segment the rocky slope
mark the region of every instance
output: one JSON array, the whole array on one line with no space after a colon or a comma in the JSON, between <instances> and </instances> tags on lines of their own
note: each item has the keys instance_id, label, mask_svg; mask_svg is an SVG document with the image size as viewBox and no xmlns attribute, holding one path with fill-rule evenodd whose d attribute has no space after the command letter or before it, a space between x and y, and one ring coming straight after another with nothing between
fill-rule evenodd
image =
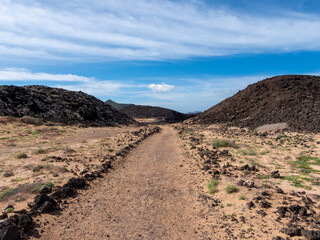
<instances>
[{"instance_id":1,"label":"rocky slope","mask_svg":"<svg viewBox=\"0 0 320 240\"><path fill-rule=\"evenodd\" d=\"M303 75L287 75L285 76L279 76L267 79L251 85L229 98L221 102L193 119L194 122L207 124L220 123L228 123L228 125L233 125L243 127L249 127L253 129L265 124L280 123L286 122L291 130L299 131L320 132L320 77Z\"/></svg>"},{"instance_id":2,"label":"rocky slope","mask_svg":"<svg viewBox=\"0 0 320 240\"><path fill-rule=\"evenodd\" d=\"M127 115L132 118L156 118L162 121L167 123L171 123L180 122L185 120L190 117L189 116L173 110L159 107L146 106L138 105L134 105L132 104L120 110L121 112L126 114Z\"/></svg>"},{"instance_id":3,"label":"rocky slope","mask_svg":"<svg viewBox=\"0 0 320 240\"><path fill-rule=\"evenodd\" d=\"M127 124L132 123L135 121L124 114L119 112L98 99L85 93L65 90L64 89L54 88L43 86L34 85L30 86L19 87L15 86L0 86L0 116L11 116L18 117L29 116L45 120L70 124L75 123L80 123L88 125L103 126L118 124Z\"/></svg>"},{"instance_id":4,"label":"rocky slope","mask_svg":"<svg viewBox=\"0 0 320 240\"><path fill-rule=\"evenodd\" d=\"M133 104L127 104L119 103L115 102L110 99L105 102L105 103L111 106L117 110L119 111L124 108Z\"/></svg>"}]
</instances>

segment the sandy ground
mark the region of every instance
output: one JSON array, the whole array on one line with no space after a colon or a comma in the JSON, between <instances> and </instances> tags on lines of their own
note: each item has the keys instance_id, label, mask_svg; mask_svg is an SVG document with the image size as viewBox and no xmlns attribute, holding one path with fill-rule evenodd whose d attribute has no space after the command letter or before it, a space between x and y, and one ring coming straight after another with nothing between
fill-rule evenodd
<instances>
[{"instance_id":1,"label":"sandy ground","mask_svg":"<svg viewBox=\"0 0 320 240\"><path fill-rule=\"evenodd\" d=\"M197 197L188 178L191 173L183 166L184 160L176 130L164 126L162 132L151 137L140 145L128 155L125 161L103 179L67 206L67 210L57 217L48 215L40 217L40 222L44 223L48 221L48 225L42 224L42 230L41 239L171 239L208 239L198 233L199 227L205 221L200 218L196 209Z\"/></svg>"},{"instance_id":2,"label":"sandy ground","mask_svg":"<svg viewBox=\"0 0 320 240\"><path fill-rule=\"evenodd\" d=\"M198 176L199 191L204 197L208 207L204 208L207 224L211 224L214 230L213 236L217 239L271 239L277 236L285 238L289 236L282 233L283 228L291 227L296 230L298 225L309 230L319 230L320 176L320 134L298 133L285 131L265 133L232 127L228 128L218 125L203 126L199 125L177 124L177 128L185 150L190 167L196 172L200 171L204 174ZM289 211L281 219L278 211L279 207L288 208L295 205L308 208L307 216L295 216ZM218 184L213 192L209 192L209 185L213 180ZM224 141L231 145L223 147L214 147L214 144ZM312 204L305 204L306 197L312 199ZM294 236L289 239L305 239L304 237ZM279 177L271 174L275 171L279 171ZM250 202L255 205L251 208L247 207ZM244 181L244 184L239 185L240 180ZM241 170L243 166L248 166L248 168ZM284 193L278 192L279 187ZM252 171L252 166L257 169Z\"/></svg>"},{"instance_id":3,"label":"sandy ground","mask_svg":"<svg viewBox=\"0 0 320 240\"><path fill-rule=\"evenodd\" d=\"M228 128L218 125L205 126L182 124L161 125L162 131L144 140L125 157L116 158L113 169L102 178L93 181L88 189L82 190L73 198L67 199L61 203L62 211L42 215L35 217L36 233L31 239L172 239L274 239L287 239L283 229L292 229L319 230L320 216L320 188L319 184L320 162L320 135L288 132L271 132L265 133L236 128ZM13 171L15 175L1 178L3 189L13 188L18 190L32 182L59 181L66 181L68 177L76 175L84 168L94 168L95 164L101 164L101 159L121 152L124 147L137 139L136 131L145 127L91 128L83 129L58 126L44 134L46 126L38 127L21 125L15 131L13 122L6 125L10 130L2 129L1 162L4 174L8 169ZM38 164L51 156L68 157L67 171L60 171L57 177L53 179L54 169L65 166L65 162L49 162L50 167L41 169L39 173L25 166ZM30 194L21 202L17 193L4 198L0 203L3 210L10 203L20 206L34 195ZM43 143L47 151L41 155L36 151L51 131L56 132L58 128L58 134L49 137L49 143ZM22 150L28 154L27 158L19 159L14 156ZM293 206L305 208L306 212L293 213ZM217 147L213 145L222 140L228 142L228 146ZM51 143L63 146L57 149L50 147ZM301 236L294 236L289 239L306 239ZM286 209L282 215L278 211L280 207ZM216 182L216 187L210 189L209 184ZM278 177L271 173L278 170ZM24 176L22 182L15 180ZM18 137L25 134L22 140Z\"/></svg>"},{"instance_id":4,"label":"sandy ground","mask_svg":"<svg viewBox=\"0 0 320 240\"><path fill-rule=\"evenodd\" d=\"M0 207L1 211L10 205L14 206L15 210L24 209L26 206L41 189L45 185L63 185L69 178L80 175L81 171L86 169L93 170L108 156L114 156L124 148L139 138L135 132L146 127L132 126L106 127L96 128L91 127L87 128L81 128L76 126L44 125L37 126L23 123L18 118L4 117L0 117Z\"/></svg>"}]
</instances>

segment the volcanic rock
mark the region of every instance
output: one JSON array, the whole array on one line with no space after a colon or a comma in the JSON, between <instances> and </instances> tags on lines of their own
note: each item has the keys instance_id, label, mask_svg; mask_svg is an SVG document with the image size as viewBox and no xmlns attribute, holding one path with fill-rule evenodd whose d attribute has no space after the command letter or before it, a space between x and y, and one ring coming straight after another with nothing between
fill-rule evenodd
<instances>
[{"instance_id":1,"label":"volcanic rock","mask_svg":"<svg viewBox=\"0 0 320 240\"><path fill-rule=\"evenodd\" d=\"M6 116L23 117L23 121L30 124L40 124L33 118L39 118L48 121L59 122L68 124L77 123L93 126L108 126L118 124L128 124L136 122L133 119L118 111L96 98L82 92L78 92L61 89L35 85L21 87L15 86L0 86L0 116Z\"/></svg>"},{"instance_id":2,"label":"volcanic rock","mask_svg":"<svg viewBox=\"0 0 320 240\"><path fill-rule=\"evenodd\" d=\"M1 230L0 235L0 240L16 240L20 239L19 232L18 228L15 226L11 226L13 225L6 227Z\"/></svg>"},{"instance_id":3,"label":"volcanic rock","mask_svg":"<svg viewBox=\"0 0 320 240\"><path fill-rule=\"evenodd\" d=\"M254 84L250 85L245 89L232 96L193 118L193 122L205 124L226 123L231 126L247 127L254 129L262 125L280 123L287 123L290 130L298 131L319 132L320 120L320 77L303 75L286 75L269 78Z\"/></svg>"}]
</instances>

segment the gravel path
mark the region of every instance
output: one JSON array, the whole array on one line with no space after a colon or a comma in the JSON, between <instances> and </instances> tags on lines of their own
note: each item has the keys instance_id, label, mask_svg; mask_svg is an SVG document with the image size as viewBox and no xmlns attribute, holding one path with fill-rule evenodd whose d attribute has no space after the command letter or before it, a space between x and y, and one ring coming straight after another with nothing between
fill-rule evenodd
<instances>
[{"instance_id":1,"label":"gravel path","mask_svg":"<svg viewBox=\"0 0 320 240\"><path fill-rule=\"evenodd\" d=\"M196 202L195 195L189 188L188 175L183 165L183 156L177 132L169 127L163 127L162 131L146 140L128 155L125 161L119 165L93 186L71 202L66 210L62 212L60 216L52 216L48 215L40 217L41 226L39 230L42 239L50 240L63 239L169 239L202 239L197 232L197 227L201 221L197 216L194 204Z\"/></svg>"}]
</instances>

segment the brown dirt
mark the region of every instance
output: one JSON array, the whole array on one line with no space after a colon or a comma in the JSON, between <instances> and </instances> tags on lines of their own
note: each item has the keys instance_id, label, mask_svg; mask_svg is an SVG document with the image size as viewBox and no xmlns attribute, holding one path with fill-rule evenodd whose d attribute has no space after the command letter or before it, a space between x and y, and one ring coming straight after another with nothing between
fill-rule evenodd
<instances>
[{"instance_id":1,"label":"brown dirt","mask_svg":"<svg viewBox=\"0 0 320 240\"><path fill-rule=\"evenodd\" d=\"M283 131L279 133L271 132L258 132L236 127L227 127L219 125L176 125L179 130L179 135L182 140L191 168L197 172L202 171L204 175L197 175L196 184L203 187L199 189L208 207L203 210L206 217L206 224L212 225L214 239L286 239L289 236L280 232L288 227L297 229L298 226L307 230L319 230L319 220L320 214L319 196L320 188L319 179L320 134L303 134L295 132ZM289 207L296 205L308 207L308 215L298 217L293 214L280 217L277 211L281 207ZM210 194L206 185L214 178L218 180L218 185L214 193ZM214 148L212 144L222 140L233 144L228 146ZM229 193L225 189L233 184L237 190ZM258 198L267 200L271 205L266 208ZM291 239L307 239L300 234L292 235ZM306 204L304 200L306 196L312 199L313 204ZM300 160L302 156L314 158L316 162L312 160ZM256 171L241 168L245 166L255 167ZM256 206L249 208L247 204L252 201ZM280 176L272 175L277 170ZM278 187L282 189L283 193L277 192ZM239 185L240 180L246 181ZM315 220L315 225L309 224ZM319 238L306 238L310 240ZM251 183L255 184L250 188ZM283 238L274 238L279 236Z\"/></svg>"},{"instance_id":2,"label":"brown dirt","mask_svg":"<svg viewBox=\"0 0 320 240\"><path fill-rule=\"evenodd\" d=\"M177 132L169 127L163 127L162 132L151 137L140 145L128 155L125 161L121 163L103 179L98 182L90 189L84 192L77 198L67 205L61 216L46 215L39 218L42 223L41 239L164 239L207 239L198 229L202 222L197 209L197 195L191 181L194 177L189 169L183 165L186 161L182 154Z\"/></svg>"},{"instance_id":3,"label":"brown dirt","mask_svg":"<svg viewBox=\"0 0 320 240\"><path fill-rule=\"evenodd\" d=\"M16 210L20 210L25 208L28 202L30 202L44 184L51 182L56 186L65 184L69 178L76 176L81 176L81 172L86 169L91 170L96 170L104 159L115 156L127 146L140 139L142 133L137 135L136 131L145 129L147 127L127 126L118 127L82 128L74 126L36 126L29 124L22 123L19 119L8 117L0 117L0 196L8 189L12 189L13 193L0 198L0 211L3 211L9 205L13 205ZM26 158L18 158L17 155L22 153L27 154Z\"/></svg>"}]
</instances>

